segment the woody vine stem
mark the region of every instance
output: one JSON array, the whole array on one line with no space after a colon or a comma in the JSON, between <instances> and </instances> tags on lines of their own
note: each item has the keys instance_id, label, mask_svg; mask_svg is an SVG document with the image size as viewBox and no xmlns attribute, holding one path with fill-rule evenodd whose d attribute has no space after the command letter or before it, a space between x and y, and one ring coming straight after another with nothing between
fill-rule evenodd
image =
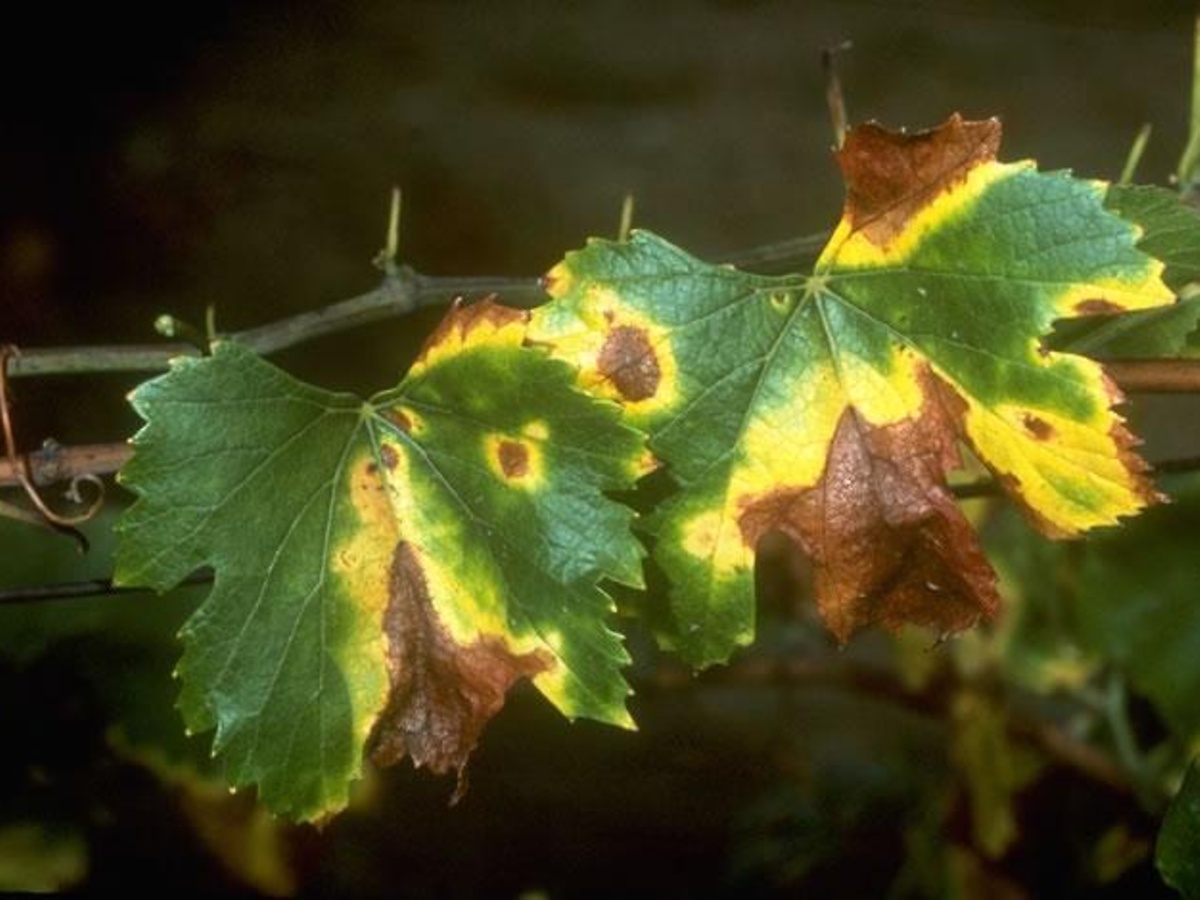
<instances>
[{"instance_id":1,"label":"woody vine stem","mask_svg":"<svg viewBox=\"0 0 1200 900\"><path fill-rule=\"evenodd\" d=\"M114 473L127 461L130 452L125 442L67 447L48 442L40 449L22 455L16 449L7 394L2 388L6 380L67 374L163 371L174 357L201 355L205 342L199 338L193 342L21 349L8 347L0 359L0 405L6 426L6 458L0 458L0 487L23 485L43 486L61 481ZM538 278L427 276L395 263L388 247L380 257L385 276L377 288L331 305L223 336L265 355L356 327L401 316L463 296L501 295L512 304L535 303L543 296ZM1108 361L1105 368L1127 394L1200 393L1200 360L1186 359ZM762 265L796 257L825 241L823 232L724 256L720 261ZM172 334L193 334L194 330L165 315L159 322L160 329ZM1187 460L1167 464L1168 469L1193 468ZM11 505L0 506L0 514L11 514Z\"/></svg>"}]
</instances>

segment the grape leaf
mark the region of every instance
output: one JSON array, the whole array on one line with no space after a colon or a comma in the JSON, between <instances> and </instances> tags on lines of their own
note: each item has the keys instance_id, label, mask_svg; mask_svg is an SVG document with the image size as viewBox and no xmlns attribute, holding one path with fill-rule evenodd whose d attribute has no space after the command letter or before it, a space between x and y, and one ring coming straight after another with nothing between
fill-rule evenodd
<instances>
[{"instance_id":1,"label":"grape leaf","mask_svg":"<svg viewBox=\"0 0 1200 900\"><path fill-rule=\"evenodd\" d=\"M643 437L619 421L619 410L579 393L570 367L522 344L528 314L487 302L451 311L400 385L367 401L301 384L235 343L217 343L210 358L177 360L170 372L139 387L131 399L147 424L134 439L135 455L120 477L140 497L120 521L116 581L166 590L203 565L216 571L212 593L183 628L181 708L190 730L216 729L214 753L222 753L232 785L258 784L260 796L275 811L308 820L342 808L366 747L381 765L407 756L439 772L462 769L486 721L500 709L509 686L527 676L565 714L630 726L620 668L628 659L619 637L604 624L614 604L596 584L602 577L639 586L642 552L630 529L633 513L601 493L630 486L647 463Z\"/></svg>"},{"instance_id":2,"label":"grape leaf","mask_svg":"<svg viewBox=\"0 0 1200 900\"><path fill-rule=\"evenodd\" d=\"M1193 762L1178 793L1167 811L1156 845L1156 864L1165 881L1187 898L1200 897L1200 765Z\"/></svg>"},{"instance_id":3,"label":"grape leaf","mask_svg":"<svg viewBox=\"0 0 1200 900\"><path fill-rule=\"evenodd\" d=\"M1106 196L1106 208L1137 224L1142 233L1137 246L1164 263L1163 282L1183 298L1178 303L1101 319L1077 320L1064 323L1054 342L1055 349L1064 349L1098 358L1141 358L1170 357L1190 354L1189 338L1194 338L1200 318L1200 297L1192 286L1200 281L1200 216L1173 192L1152 186L1111 185Z\"/></svg>"},{"instance_id":4,"label":"grape leaf","mask_svg":"<svg viewBox=\"0 0 1200 900\"><path fill-rule=\"evenodd\" d=\"M947 632L962 629L997 608L995 576L945 483L945 471L959 464L959 439L966 441L1044 532L1067 537L1134 513L1156 497L1121 419L1111 408L1121 395L1096 362L1047 350L1038 343L1056 318L1161 306L1174 299L1159 277L1164 266L1136 248L1137 228L1104 208L1105 185L995 160L1001 130L998 121L969 122L955 116L937 130L897 134L872 124L852 129L837 156L848 185L843 218L810 275L765 277L705 264L649 233L636 232L624 243L595 240L566 258L545 277L553 301L535 312L531 336L577 366L583 386L623 403L630 421L650 431L650 446L682 487L654 519L655 557L673 583L674 632L665 640L698 666L720 660L753 636L752 572L756 541L770 529L783 531L813 558L819 607L828 626L842 641L863 624L912 622Z\"/></svg>"}]
</instances>

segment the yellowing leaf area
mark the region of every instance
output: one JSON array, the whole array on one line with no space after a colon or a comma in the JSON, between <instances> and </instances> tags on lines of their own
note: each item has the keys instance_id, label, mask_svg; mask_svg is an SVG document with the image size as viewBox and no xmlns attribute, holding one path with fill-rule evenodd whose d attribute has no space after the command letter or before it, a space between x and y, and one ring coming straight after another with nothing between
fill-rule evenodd
<instances>
[{"instance_id":1,"label":"yellowing leaf area","mask_svg":"<svg viewBox=\"0 0 1200 900\"><path fill-rule=\"evenodd\" d=\"M615 498L659 462L677 488L645 521L657 563L670 581L672 620L660 639L697 667L722 660L754 636L753 570L758 542L780 531L813 561L819 611L840 641L864 625L913 623L952 633L996 612L996 576L946 482L968 450L993 472L1015 503L1049 536L1069 537L1133 514L1157 498L1115 405L1122 397L1099 363L1043 344L1054 320L1160 307L1174 302L1159 262L1139 249L1140 227L1106 209L1107 185L996 160L1000 125L953 118L936 130L908 135L869 125L852 130L837 157L848 185L843 217L810 273L772 278L706 264L645 231L570 253L545 279L552 301L529 314L490 302L454 306L399 386L364 400L303 385L234 343L217 343L208 358L183 360L135 392L133 404L146 421L121 480L139 497L120 522L117 582L168 589L201 567L215 572L213 590L184 628L180 707L191 730L211 730L232 785L254 785L273 811L316 820L343 809L366 756L461 773L483 729L518 681L528 680L565 715L631 726L623 668L628 662L605 581L641 589L644 550L632 532L637 515ZM1129 195L1120 202L1148 218L1157 199Z\"/></svg>"},{"instance_id":2,"label":"yellowing leaf area","mask_svg":"<svg viewBox=\"0 0 1200 900\"><path fill-rule=\"evenodd\" d=\"M768 530L784 532L813 560L819 606L827 624L842 641L862 625L913 623L952 633L994 613L998 604L994 573L946 484L946 472L959 466L964 444L995 473L1009 494L1047 535L1068 537L1135 513L1156 497L1115 406L1121 395L1096 361L1047 349L1041 342L1056 319L1151 308L1175 301L1161 279L1163 264L1138 250L1139 228L1104 209L1106 184L996 161L1001 126L994 120L970 122L955 116L938 129L908 135L868 124L852 130L837 155L848 186L844 214L811 274L770 278L704 264L649 233L636 232L624 243L596 241L567 257L547 278L553 301L535 313L531 336L578 366L582 386L623 403L630 421L645 429L681 488L654 521L656 558L673 584L674 633L664 639L699 665L720 660L753 636L753 569L756 545Z\"/></svg>"}]
</instances>

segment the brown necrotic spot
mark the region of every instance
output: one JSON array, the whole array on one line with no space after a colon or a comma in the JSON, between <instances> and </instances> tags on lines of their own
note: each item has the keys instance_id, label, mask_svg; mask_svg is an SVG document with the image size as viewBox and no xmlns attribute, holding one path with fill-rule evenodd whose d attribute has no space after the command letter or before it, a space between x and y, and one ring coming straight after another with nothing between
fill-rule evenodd
<instances>
[{"instance_id":1,"label":"brown necrotic spot","mask_svg":"<svg viewBox=\"0 0 1200 900\"><path fill-rule=\"evenodd\" d=\"M380 458L384 466L390 471L394 470L398 464L398 456L396 450L391 446L387 444L383 444L380 448L379 453Z\"/></svg>"},{"instance_id":2,"label":"brown necrotic spot","mask_svg":"<svg viewBox=\"0 0 1200 900\"><path fill-rule=\"evenodd\" d=\"M432 348L454 341L460 341L473 331L486 325L498 330L510 324L529 322L530 311L503 306L495 301L495 295L491 295L476 303L466 305L461 297L456 300L450 310L427 340L425 346L418 358L418 362L425 361Z\"/></svg>"},{"instance_id":3,"label":"brown necrotic spot","mask_svg":"<svg viewBox=\"0 0 1200 900\"><path fill-rule=\"evenodd\" d=\"M376 724L370 744L371 759L379 765L388 765L410 755L415 766L426 766L438 773L458 770L460 790L464 787L463 770L485 724L502 708L508 689L519 679L532 677L554 665L548 654L540 650L522 654L512 653L502 636L482 635L467 645L457 643L438 616L420 560L407 543L397 545L391 568L389 601L382 623L387 640L386 663L391 687L388 704Z\"/></svg>"},{"instance_id":4,"label":"brown necrotic spot","mask_svg":"<svg viewBox=\"0 0 1200 900\"><path fill-rule=\"evenodd\" d=\"M519 442L506 440L500 442L497 449L497 457L500 468L506 478L519 478L529 473L529 452L525 445Z\"/></svg>"},{"instance_id":5,"label":"brown necrotic spot","mask_svg":"<svg viewBox=\"0 0 1200 900\"><path fill-rule=\"evenodd\" d=\"M610 331L597 359L597 368L600 374L612 383L623 399L633 402L645 400L654 396L661 380L661 369L656 355L645 330L630 325L623 325L614 328Z\"/></svg>"},{"instance_id":6,"label":"brown necrotic spot","mask_svg":"<svg viewBox=\"0 0 1200 900\"><path fill-rule=\"evenodd\" d=\"M918 418L874 427L849 408L843 413L830 448L826 469L818 483L809 489L780 489L749 500L740 511L739 524L748 546L754 545L769 530L778 530L802 547L812 562L820 615L839 640L844 641L857 629L873 622L893 629L906 622L952 634L994 614L999 604L996 579L971 528L945 484L945 470L958 464L953 404L945 402L939 382L925 374L927 401Z\"/></svg>"},{"instance_id":7,"label":"brown necrotic spot","mask_svg":"<svg viewBox=\"0 0 1200 900\"><path fill-rule=\"evenodd\" d=\"M383 417L389 421L403 432L410 433L412 429L412 422L409 416L399 409L389 409L382 412Z\"/></svg>"},{"instance_id":8,"label":"brown necrotic spot","mask_svg":"<svg viewBox=\"0 0 1200 900\"><path fill-rule=\"evenodd\" d=\"M1109 315L1119 313L1123 311L1121 306L1103 299L1094 298L1081 301L1075 305L1075 311L1081 315L1089 316L1092 315Z\"/></svg>"},{"instance_id":9,"label":"brown necrotic spot","mask_svg":"<svg viewBox=\"0 0 1200 900\"><path fill-rule=\"evenodd\" d=\"M838 159L847 183L846 215L855 231L860 231L876 246L885 246L905 229L914 216L940 196L962 183L971 170L994 159L1000 143L1001 128L998 120L966 121L956 114L941 126L933 130L911 133L889 131L874 123L857 126L848 133Z\"/></svg>"},{"instance_id":10,"label":"brown necrotic spot","mask_svg":"<svg viewBox=\"0 0 1200 900\"><path fill-rule=\"evenodd\" d=\"M1023 415L1023 426L1030 435L1037 440L1042 441L1050 440L1055 435L1055 430L1052 425L1041 418L1029 413Z\"/></svg>"}]
</instances>

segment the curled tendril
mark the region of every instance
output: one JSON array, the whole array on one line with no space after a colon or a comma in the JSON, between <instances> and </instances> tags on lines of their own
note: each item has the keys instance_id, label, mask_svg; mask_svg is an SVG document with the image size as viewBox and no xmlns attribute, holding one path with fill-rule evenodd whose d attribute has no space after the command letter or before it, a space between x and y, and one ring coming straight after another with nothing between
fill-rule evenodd
<instances>
[{"instance_id":1,"label":"curled tendril","mask_svg":"<svg viewBox=\"0 0 1200 900\"><path fill-rule=\"evenodd\" d=\"M64 495L71 502L81 506L85 501L79 486L86 484L91 485L94 492L93 497L89 504L87 512L87 518L91 518L99 512L99 508L103 501L105 492L105 487L101 478L93 473L84 473L72 477Z\"/></svg>"},{"instance_id":2,"label":"curled tendril","mask_svg":"<svg viewBox=\"0 0 1200 900\"><path fill-rule=\"evenodd\" d=\"M74 503L83 503L83 497L79 488L82 483L92 484L96 492L88 507L80 513L65 514L54 511L40 495L32 477L27 457L17 452L7 386L7 361L20 353L13 345L1 345L0 350L0 427L3 433L5 453L19 484L40 516L42 523L73 538L84 553L88 547L87 539L75 526L92 518L102 509L104 498L104 486L100 479L91 473L74 477L66 493L67 499Z\"/></svg>"}]
</instances>

